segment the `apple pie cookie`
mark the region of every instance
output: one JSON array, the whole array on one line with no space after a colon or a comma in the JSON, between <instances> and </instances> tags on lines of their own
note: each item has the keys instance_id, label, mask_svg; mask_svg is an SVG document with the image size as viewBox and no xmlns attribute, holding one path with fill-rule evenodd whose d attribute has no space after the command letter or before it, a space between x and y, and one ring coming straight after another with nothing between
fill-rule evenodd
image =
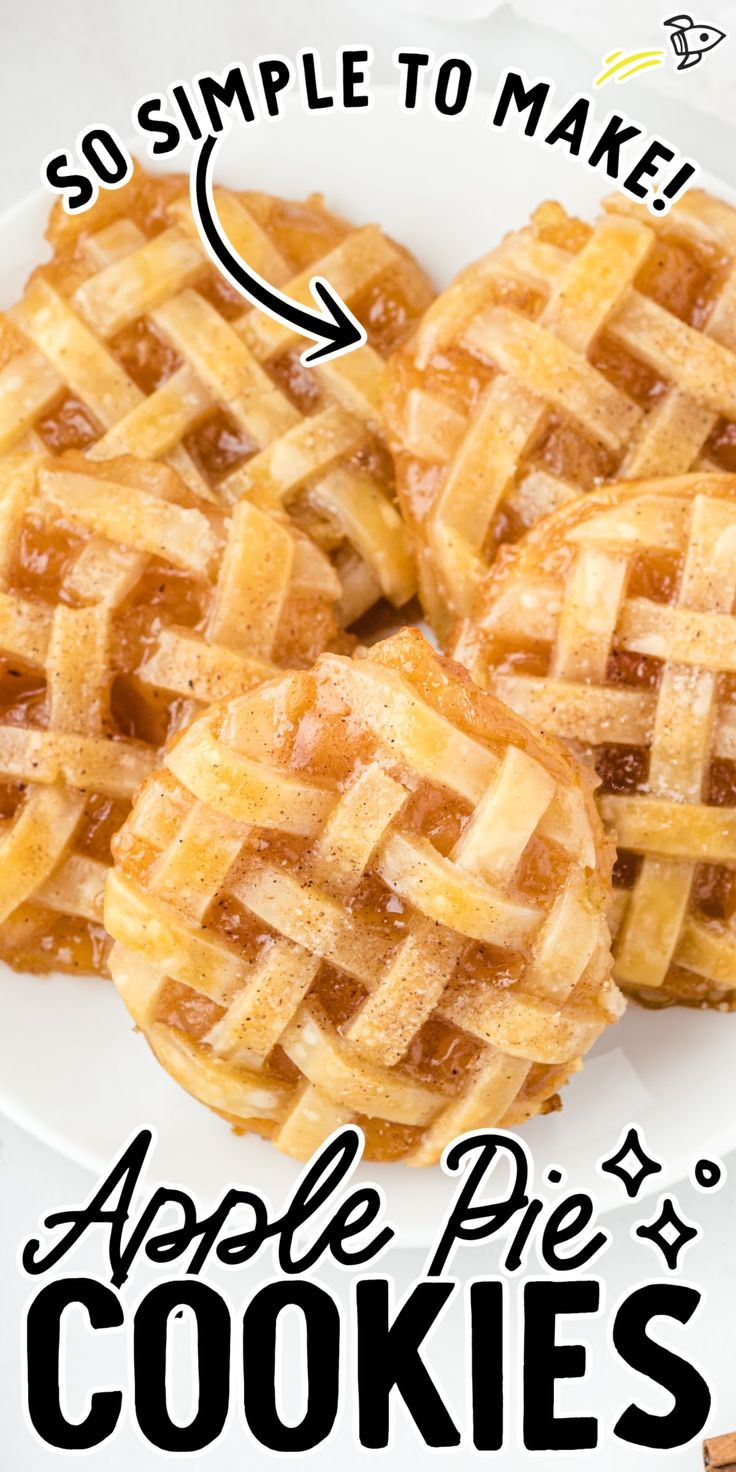
<instances>
[{"instance_id":1,"label":"apple pie cookie","mask_svg":"<svg viewBox=\"0 0 736 1472\"><path fill-rule=\"evenodd\" d=\"M736 476L703 472L681 477L616 485L579 499L544 520L513 548L505 548L485 580L477 618L462 625L454 650L477 679L545 732L562 737L594 760L600 779L599 804L604 823L618 839L618 857L614 872L615 977L622 986L649 1004L678 1002L734 1008L736 998Z\"/></svg>"},{"instance_id":2,"label":"apple pie cookie","mask_svg":"<svg viewBox=\"0 0 736 1472\"><path fill-rule=\"evenodd\" d=\"M380 410L385 357L408 335L434 293L414 259L373 225L356 229L327 211L318 195L296 204L255 192L214 191L219 216L233 246L258 272L298 301L314 307L308 283L315 272L326 277L368 330L368 344L355 352L309 369L298 358L307 343L292 330L251 308L209 261L193 225L185 176L150 176L138 168L128 186L101 194L93 209L71 218L55 207L48 234L53 259L36 270L21 301L0 318L0 450L76 448L97 461L125 453L170 463L198 497L229 505L246 497L261 508L285 507L330 556L343 584L342 622L348 625L382 597L399 607L414 594L415 576L402 522L395 506L393 466L384 439Z\"/></svg>"},{"instance_id":3,"label":"apple pie cookie","mask_svg":"<svg viewBox=\"0 0 736 1472\"><path fill-rule=\"evenodd\" d=\"M26 454L0 460L0 956L20 969L102 970L108 943L102 928L102 893L112 835L123 820L139 782L156 766L158 750L171 733L213 699L246 690L287 664L310 664L338 633L333 610L341 589L331 562L285 517L274 517L245 501L228 510L196 499L171 467L124 458L96 463L69 451L61 457Z\"/></svg>"},{"instance_id":4,"label":"apple pie cookie","mask_svg":"<svg viewBox=\"0 0 736 1472\"><path fill-rule=\"evenodd\" d=\"M448 1141L471 1126L517 1123L556 1104L555 1093L623 1002L611 974L610 936L605 918L611 858L591 795L590 779L564 750L475 686L461 669L438 657L417 630L406 629L355 659L325 653L310 672L289 673L204 713L168 747L162 768L146 782L114 844L115 864L106 886L105 923L114 940L109 967L130 1012L162 1064L186 1089L241 1128L260 1132L289 1154L305 1159L334 1128L353 1119L365 1129L369 1156L421 1165L435 1161Z\"/></svg>"},{"instance_id":5,"label":"apple pie cookie","mask_svg":"<svg viewBox=\"0 0 736 1472\"><path fill-rule=\"evenodd\" d=\"M415 336L392 360L386 416L396 457L399 497L416 544L421 599L437 633L445 640L456 616L471 615L481 579L501 543L514 540L543 515L577 494L614 479L680 474L703 466L736 470L736 209L694 189L661 219L615 195L594 228L567 216L559 204L542 204L528 227L508 236L499 247L464 271L427 312Z\"/></svg>"}]
</instances>

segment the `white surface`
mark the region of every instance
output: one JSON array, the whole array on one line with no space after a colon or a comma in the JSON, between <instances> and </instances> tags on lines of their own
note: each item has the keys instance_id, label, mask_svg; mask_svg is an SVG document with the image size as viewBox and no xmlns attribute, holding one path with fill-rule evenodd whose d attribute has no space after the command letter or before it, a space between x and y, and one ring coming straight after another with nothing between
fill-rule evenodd
<instances>
[{"instance_id":1,"label":"white surface","mask_svg":"<svg viewBox=\"0 0 736 1472\"><path fill-rule=\"evenodd\" d=\"M736 112L732 42L721 41L696 64L681 71L671 42L672 28L661 26L662 19L683 15L684 10L675 5L642 4L640 0L618 0L614 8L608 0L557 0L551 5L545 0L513 0L514 9L523 20L552 25L558 31L584 45L599 64L614 48L629 53L651 48L664 48L665 64L647 72L644 86L672 98L681 99L728 122L732 121ZM708 0L705 5L698 4L690 13L698 26L704 24L721 30L732 37L736 18L733 0ZM608 84L606 94L616 106L626 106L626 87Z\"/></svg>"},{"instance_id":2,"label":"white surface","mask_svg":"<svg viewBox=\"0 0 736 1472\"><path fill-rule=\"evenodd\" d=\"M552 76L561 99L589 89L599 67L575 36L518 22L507 6L474 23L454 24L407 15L394 3L375 4L365 0L322 0L309 6L301 0L174 0L63 0L33 0L32 4L0 0L4 141L0 209L12 204L36 185L42 160L51 152L73 144L81 128L104 121L128 137L132 103L144 94L164 89L169 82L276 51L294 56L301 46L319 47L329 82L331 57L339 45L368 43L374 48L373 78L382 82L393 78L392 52L400 46L422 46L438 55L459 50L475 58L481 87L492 88L506 66L522 66L529 76ZM736 121L717 125L691 105L688 79L699 71L697 67L677 77L684 85L676 98L656 96L640 76L615 89L603 88L597 105L602 116L619 103L634 118L725 179L736 184ZM642 14L652 13L655 22L680 8L669 0L643 0ZM309 160L310 186L319 187L319 159ZM721 45L732 71L736 39ZM547 0L553 21L560 0ZM493 178L488 179L489 197L493 202Z\"/></svg>"},{"instance_id":3,"label":"white surface","mask_svg":"<svg viewBox=\"0 0 736 1472\"><path fill-rule=\"evenodd\" d=\"M155 1472L167 1463L151 1450L144 1450L128 1423L114 1443L87 1457L62 1460L30 1439L19 1409L18 1323L31 1286L14 1270L13 1261L19 1238L36 1234L40 1218L55 1207L78 1204L89 1191L90 1177L8 1123L0 1131L5 1200L0 1223L3 1311L0 1333L0 1408L3 1472L53 1472L54 1468L92 1469L96 1472ZM671 1333L669 1342L707 1368L716 1399L706 1430L714 1434L736 1426L732 1323L736 1308L736 1271L732 1241L736 1194L736 1176L716 1196L702 1197L690 1186L679 1187L677 1196L685 1216L703 1225L704 1237L685 1257L685 1275L704 1289L708 1299L684 1338ZM599 1454L533 1458L510 1447L499 1457L480 1459L468 1451L435 1455L420 1449L405 1419L397 1415L394 1445L378 1458L354 1448L347 1411L332 1442L303 1465L324 1472L350 1472L378 1467L383 1472L489 1467L500 1472L531 1472L542 1465L554 1472L703 1472L698 1445L662 1459L606 1440ZM560 1389L559 1409L562 1414L596 1414L608 1425L633 1395L662 1414L666 1400L616 1361L605 1345L606 1311L600 1321L565 1324L567 1338L579 1335L588 1348L587 1379ZM633 1204L605 1218L615 1244L598 1269L604 1280L607 1309L645 1277L657 1276L654 1255L645 1244L636 1246L628 1238L632 1224L651 1213L651 1203L641 1211ZM94 1384L127 1384L123 1336L85 1336L80 1329L73 1339L73 1375L69 1384L69 1405L80 1416L85 1395ZM454 1414L461 1417L466 1388L462 1315L453 1303L441 1328L430 1341L425 1356ZM218 1447L190 1464L207 1472L269 1472L279 1461L251 1444L235 1420ZM223 1269L208 1271L207 1281L229 1294L234 1305L242 1306L272 1269L266 1259L228 1276ZM398 1302L423 1268L423 1253L402 1248L388 1253L379 1264L395 1281ZM461 1280L497 1271L497 1251L491 1245L459 1250L452 1269ZM103 1258L95 1242L80 1248L69 1261L69 1270L104 1275ZM348 1304L349 1277L336 1269L320 1268L315 1276ZM294 1395L300 1377L294 1343L286 1342L283 1379ZM155 1280L155 1271L146 1267L134 1276L125 1299L132 1304ZM507 1388L511 1416L518 1410L513 1376ZM519 1291L515 1283L510 1290L511 1313L516 1313Z\"/></svg>"},{"instance_id":4,"label":"white surface","mask_svg":"<svg viewBox=\"0 0 736 1472\"><path fill-rule=\"evenodd\" d=\"M606 0L511 0L513 10L522 22L548 27L586 49L597 64L592 70L597 73L604 58L613 50L629 53L658 48L665 54L660 65L647 71L644 87L679 101L684 101L729 123L736 113L736 89L733 84L732 50L722 41L696 65L679 72L678 59L671 43L672 29L662 26L663 19L684 13L671 4L642 4L640 0L618 0L615 6ZM397 9L412 15L452 22L478 21L496 10L500 0L394 0ZM732 0L711 0L691 11L697 26L704 24L732 34L736 17ZM625 92L614 84L608 84L607 96L626 108Z\"/></svg>"},{"instance_id":5,"label":"white surface","mask_svg":"<svg viewBox=\"0 0 736 1472\"><path fill-rule=\"evenodd\" d=\"M226 1124L184 1093L157 1063L133 1026L113 986L96 979L19 977L3 967L0 984L4 1023L0 1035L0 1109L47 1143L97 1172L102 1172L134 1129L151 1124L159 1132L153 1174L163 1182L180 1181L205 1200L213 1200L228 1183L255 1184L277 1207L283 1204L300 1167L255 1136L234 1136ZM607 1031L582 1070L563 1091L563 1111L534 1121L522 1131L532 1150L538 1179L547 1164L561 1165L574 1187L594 1192L602 1210L620 1203L620 1187L614 1179L596 1172L596 1161L614 1149L622 1128L634 1120L643 1127L649 1148L666 1169L646 1184L647 1195L686 1175L701 1153L721 1155L733 1146L736 1111L736 1073L733 1068L736 1018L672 1009L660 1014L630 1007L622 1023ZM384 1189L390 1216L405 1244L425 1245L432 1236L455 1186L439 1169L414 1170L402 1165L366 1165L360 1167L357 1179L374 1180ZM707 1087L683 1091L684 1067L690 1078L707 1079Z\"/></svg>"},{"instance_id":6,"label":"white surface","mask_svg":"<svg viewBox=\"0 0 736 1472\"><path fill-rule=\"evenodd\" d=\"M2 113L6 143L0 187L0 207L6 207L35 186L42 157L72 142L83 125L104 120L128 135L131 103L142 93L164 87L168 81L277 49L293 55L301 45L318 45L326 58L340 44L369 42L375 50L374 78L391 79L390 51L397 45L424 45L441 54L455 48L471 54L478 63L481 85L492 86L504 65L523 65L529 74L553 75L561 98L591 86L591 58L570 39L516 23L505 8L485 22L461 26L427 23L351 0L321 0L318 7L291 0L264 6L251 0L156 0L127 0L124 7L94 0L36 0L31 7L0 0L3 30ZM79 1201L89 1189L90 1176L8 1123L1 1131L0 1285L5 1310L0 1325L1 1466L12 1472L46 1472L60 1461L30 1441L19 1413L18 1319L27 1290L13 1266L16 1245L52 1207ZM688 1341L696 1358L706 1365L721 1400L709 1423L714 1432L736 1425L731 1323L736 1307L736 1259L732 1244L736 1191L733 1167L728 1185L712 1199L681 1186L676 1193L687 1216L703 1222L706 1237L687 1258L687 1274L709 1291L709 1301ZM481 247L503 204L491 163L478 180L448 144L448 151L406 189L407 238L432 262L434 220L448 214L464 227L468 255ZM729 181L736 182L736 130L702 117L685 104L656 98L636 79L616 92L616 103ZM628 1241L629 1224L638 1218L634 1207L608 1217L617 1245L602 1264L609 1302L651 1269L652 1254ZM432 1348L432 1358L450 1397L460 1404L463 1374L459 1322L454 1319ZM87 1459L105 1472L161 1467L161 1458L144 1451L128 1427L114 1445ZM599 1333L591 1342L591 1370L599 1399L613 1411L631 1385L601 1350ZM274 1465L233 1430L218 1450L197 1463L223 1471ZM610 1472L638 1472L664 1462L623 1448L608 1448L601 1456L584 1460ZM324 178L319 154L310 149L285 162L298 190L321 187ZM34 1051L41 1028L67 1059L75 1024L71 1011L53 1031L43 1005L33 1016ZM367 1465L369 1459L354 1452L345 1426L330 1449L319 1454L319 1467ZM394 1469L412 1461L437 1466L400 1427L395 1447L379 1464ZM682 1097L696 1108L710 1085L710 1075L696 1072L689 1057L682 1069ZM403 1250L386 1259L401 1292L421 1266L421 1253ZM84 1114L95 1117L99 1097L84 1091L69 1059L64 1086ZM494 1270L495 1253L466 1251L455 1261L458 1274ZM79 1358L80 1390L99 1369L98 1352L89 1344ZM700 1468L699 1450L695 1447L663 1463L677 1472ZM237 1296L244 1299L263 1274L259 1267L238 1276ZM74 1260L79 1271L95 1271L98 1252L83 1247ZM493 1463L511 1472L526 1462L511 1450ZM118 1064L114 1056L101 1059L100 1082L106 1087ZM335 1272L323 1275L346 1300L346 1279ZM574 1472L582 1463L551 1457L556 1472ZM401 175L401 159L390 149L381 165ZM135 1295L146 1285L146 1276L134 1280ZM703 1151L715 1148L711 1139L698 1142ZM601 111L613 104L604 90ZM585 1410L583 1385L577 1405Z\"/></svg>"},{"instance_id":7,"label":"white surface","mask_svg":"<svg viewBox=\"0 0 736 1472\"><path fill-rule=\"evenodd\" d=\"M490 99L479 94L468 118L446 120L427 113L420 126L399 107L397 90L377 87L373 112L303 114L296 101L279 122L247 131L234 128L221 144L216 176L233 184L269 188L288 196L304 188L304 148L320 158L320 183L329 202L353 219L374 218L416 250L440 285L487 244L526 218L544 193L552 193L569 207L594 216L602 192L599 178L556 150L549 154L512 130L501 134L484 126ZM90 979L22 977L3 967L0 979L5 1024L0 1034L0 1105L9 1115L79 1161L101 1171L135 1127L148 1122L160 1131L156 1166L162 1180L182 1180L205 1198L214 1196L231 1181L250 1181L280 1203L300 1168L255 1136L238 1137L171 1082L133 1031L114 988ZM616 1182L596 1174L596 1161L611 1149L623 1125L637 1119L668 1171L656 1182L683 1177L706 1139L711 1150L724 1151L736 1144L736 1072L733 1068L736 1017L671 1009L661 1014L631 1007L621 1025L608 1029L586 1067L563 1092L563 1112L534 1121L525 1129L540 1172L546 1163L559 1163L578 1187L596 1191L603 1207L618 1201ZM405 1243L426 1243L453 1187L439 1170L419 1171L397 1164L362 1171L383 1185L393 1219ZM0 219L0 260L14 263L0 279L0 294L12 301L19 267L38 259L38 229L48 210L43 193ZM689 1099L682 1098L683 1058L696 1076L708 1077L708 1087ZM443 178L443 209L438 213L429 180ZM492 202L483 184L491 176L499 188ZM465 158L462 173L452 167L459 148ZM347 162L360 157L364 167L360 175ZM40 1014L46 1023L40 1038L34 1025ZM78 1093L66 1087L70 1075L77 1081ZM405 190L407 171L418 189ZM98 1102L93 1113L85 1105L91 1096Z\"/></svg>"}]
</instances>

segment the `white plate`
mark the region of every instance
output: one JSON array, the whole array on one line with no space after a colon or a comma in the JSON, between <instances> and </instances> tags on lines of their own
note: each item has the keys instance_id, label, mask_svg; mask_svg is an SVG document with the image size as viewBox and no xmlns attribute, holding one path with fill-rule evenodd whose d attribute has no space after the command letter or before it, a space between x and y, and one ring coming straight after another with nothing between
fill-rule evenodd
<instances>
[{"instance_id":1,"label":"white plate","mask_svg":"<svg viewBox=\"0 0 736 1472\"><path fill-rule=\"evenodd\" d=\"M296 106L281 120L247 131L235 128L223 142L217 175L227 183L297 196L322 189L330 205L357 221L374 219L417 252L440 286L509 229L522 224L540 199L557 196L569 208L591 216L603 191L594 175L564 155L507 132L500 134L484 126L489 101L478 96L473 114L456 120L402 114L392 89L376 88L376 107L369 113L304 115ZM228 1182L256 1183L278 1206L294 1179L298 1168L258 1138L232 1136L226 1125L179 1090L157 1065L140 1037L136 1036L113 986L99 980L18 976L4 968L1 975L0 1108L34 1134L96 1172L102 1172L131 1131L145 1122L158 1128L155 1178L187 1184L206 1202ZM664 1173L649 1180L653 1191L684 1176L702 1154L721 1154L736 1145L736 1016L673 1010L656 1013L630 1008L624 1020L600 1040L583 1073L565 1090L563 1112L535 1121L525 1129L538 1172L553 1160L567 1171L570 1185L595 1190L604 1210L624 1200L619 1183L596 1172L595 1161L615 1146L622 1127L635 1119L643 1126L649 1148L665 1163ZM418 1171L395 1165L362 1168L363 1176L380 1180L387 1194L389 1212L405 1243L424 1244L432 1233L452 1188L439 1169ZM10 304L38 256L49 197L39 193L0 219L0 301ZM173 167L187 168L188 157L177 157ZM717 193L729 195L727 187L710 180Z\"/></svg>"}]
</instances>

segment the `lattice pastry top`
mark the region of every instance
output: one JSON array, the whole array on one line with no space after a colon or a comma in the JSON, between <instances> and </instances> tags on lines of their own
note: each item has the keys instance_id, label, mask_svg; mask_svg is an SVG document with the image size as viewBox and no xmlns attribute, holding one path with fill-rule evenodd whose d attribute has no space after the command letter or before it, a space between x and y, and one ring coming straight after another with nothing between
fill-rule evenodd
<instances>
[{"instance_id":1,"label":"lattice pastry top","mask_svg":"<svg viewBox=\"0 0 736 1472\"><path fill-rule=\"evenodd\" d=\"M406 629L357 659L324 654L311 673L288 674L205 713L168 749L163 769L147 781L115 843L116 862L106 888L105 923L115 939L109 968L132 1014L163 1065L192 1093L239 1125L271 1136L282 1151L304 1158L340 1123L355 1119L365 1128L370 1155L421 1164L435 1161L448 1140L474 1125L517 1122L551 1106L553 1094L622 1003L611 977L610 939L604 916L610 859L585 775L564 751L474 686L461 669L438 658L418 631Z\"/></svg>"},{"instance_id":2,"label":"lattice pastry top","mask_svg":"<svg viewBox=\"0 0 736 1472\"><path fill-rule=\"evenodd\" d=\"M470 615L481 577L500 543L516 539L525 529L567 499L610 479L683 473L706 464L736 470L736 210L694 189L661 220L615 196L594 228L567 216L558 204L538 208L529 227L508 236L499 247L463 272L430 308L412 342L393 359L387 414L397 462L398 493L416 543L422 601L436 630L446 638L456 615Z\"/></svg>"},{"instance_id":3,"label":"lattice pastry top","mask_svg":"<svg viewBox=\"0 0 736 1472\"><path fill-rule=\"evenodd\" d=\"M72 219L56 207L48 230L54 258L35 272L21 301L0 320L0 450L80 448L96 461L123 453L170 461L197 496L231 504L245 496L261 507L285 506L329 553L343 583L343 623L350 623L383 595L399 606L414 592L414 571L394 499L394 477L379 415L385 356L407 335L434 293L412 257L372 224L356 230L327 211L318 196L293 204L263 194L215 190L219 216L235 248L266 278L311 307L309 278L323 273L366 326L369 342L362 349L308 371L298 361L306 342L265 315L253 311L208 261L193 226L185 176L149 176L139 169L123 189L102 194L93 209Z\"/></svg>"},{"instance_id":4,"label":"lattice pastry top","mask_svg":"<svg viewBox=\"0 0 736 1472\"><path fill-rule=\"evenodd\" d=\"M578 500L543 521L513 548L505 548L487 577L476 623L465 622L454 649L478 680L543 729L565 738L594 758L600 776L599 803L604 822L618 836L619 856L614 872L616 980L650 1003L675 1001L733 1007L736 1000L736 476L703 473L657 481L621 484Z\"/></svg>"},{"instance_id":5,"label":"lattice pastry top","mask_svg":"<svg viewBox=\"0 0 736 1472\"><path fill-rule=\"evenodd\" d=\"M172 469L127 458L93 463L75 451L61 456L5 456L0 462L0 955L22 969L100 969L104 963L102 892L111 834L122 822L134 793L170 732L196 713L202 703L249 688L285 663L309 663L337 634L333 609L341 588L328 558L289 522L245 502L227 511L195 498Z\"/></svg>"}]
</instances>

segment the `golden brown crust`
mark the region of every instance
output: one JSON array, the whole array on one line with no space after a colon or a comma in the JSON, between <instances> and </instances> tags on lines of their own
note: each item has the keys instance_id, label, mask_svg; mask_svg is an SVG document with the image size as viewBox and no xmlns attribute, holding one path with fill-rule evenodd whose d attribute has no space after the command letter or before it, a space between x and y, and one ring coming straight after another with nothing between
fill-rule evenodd
<instances>
[{"instance_id":1,"label":"golden brown crust","mask_svg":"<svg viewBox=\"0 0 736 1472\"><path fill-rule=\"evenodd\" d=\"M397 608L412 598L416 576L395 500L394 474L380 414L385 357L404 341L433 295L429 281L409 253L372 225L356 228L329 212L318 194L296 203L253 191L215 190L216 205L233 244L263 276L309 306L311 275L324 273L367 327L368 344L351 354L309 370L299 360L306 342L286 326L254 311L211 263L199 240L190 211L187 183L181 175L148 175L140 167L120 191L103 192L89 213L69 218L56 206L48 230L53 259L34 270L22 300L0 318L0 451L78 449L97 461L124 453L171 463L198 497L228 506L245 497L260 507L286 509L331 559L343 585L341 620L349 625L384 597Z\"/></svg>"},{"instance_id":2,"label":"golden brown crust","mask_svg":"<svg viewBox=\"0 0 736 1472\"><path fill-rule=\"evenodd\" d=\"M736 820L736 568L736 477L716 472L621 484L591 493L543 520L514 547L505 548L484 581L476 616L457 628L452 648L478 681L596 765L601 781L597 799L606 824L619 840L614 909L616 976L622 985L650 1006L676 1002L732 1008L736 1001L736 944L734 940L736 848L732 837Z\"/></svg>"},{"instance_id":3,"label":"golden brown crust","mask_svg":"<svg viewBox=\"0 0 736 1472\"><path fill-rule=\"evenodd\" d=\"M340 1123L357 1118L373 1156L423 1165L437 1159L448 1139L474 1125L518 1122L547 1107L598 1033L620 1010L620 996L610 982L610 939L602 916L609 892L610 850L595 811L589 778L556 742L539 736L449 661L438 657L417 631L407 629L356 658L324 655L311 672L282 676L245 697L212 707L168 748L164 769L150 778L115 843L116 866L107 886L105 921L115 939L110 968L131 1013L165 1067L191 1092L245 1129L258 1125L285 1152L305 1157Z\"/></svg>"},{"instance_id":4,"label":"golden brown crust","mask_svg":"<svg viewBox=\"0 0 736 1472\"><path fill-rule=\"evenodd\" d=\"M386 409L400 501L413 537L424 609L440 638L448 638L454 617L471 615L482 576L502 544L516 539L554 507L609 480L681 473L699 467L733 469L733 428L736 412L732 268L736 259L736 210L695 189L662 221L618 197L606 202L604 214L593 228L568 216L558 204L541 205L529 224L462 272L429 309L412 340L391 359Z\"/></svg>"},{"instance_id":5,"label":"golden brown crust","mask_svg":"<svg viewBox=\"0 0 736 1472\"><path fill-rule=\"evenodd\" d=\"M21 969L104 970L107 945L102 928L102 892L111 836L123 820L136 787L152 766L168 735L214 698L250 688L284 666L309 664L324 647L345 644L334 615L341 588L328 559L283 516L263 512L246 502L227 510L198 499L170 467L125 457L98 463L70 451L59 456L9 456L0 461L0 798L0 955Z\"/></svg>"}]
</instances>

